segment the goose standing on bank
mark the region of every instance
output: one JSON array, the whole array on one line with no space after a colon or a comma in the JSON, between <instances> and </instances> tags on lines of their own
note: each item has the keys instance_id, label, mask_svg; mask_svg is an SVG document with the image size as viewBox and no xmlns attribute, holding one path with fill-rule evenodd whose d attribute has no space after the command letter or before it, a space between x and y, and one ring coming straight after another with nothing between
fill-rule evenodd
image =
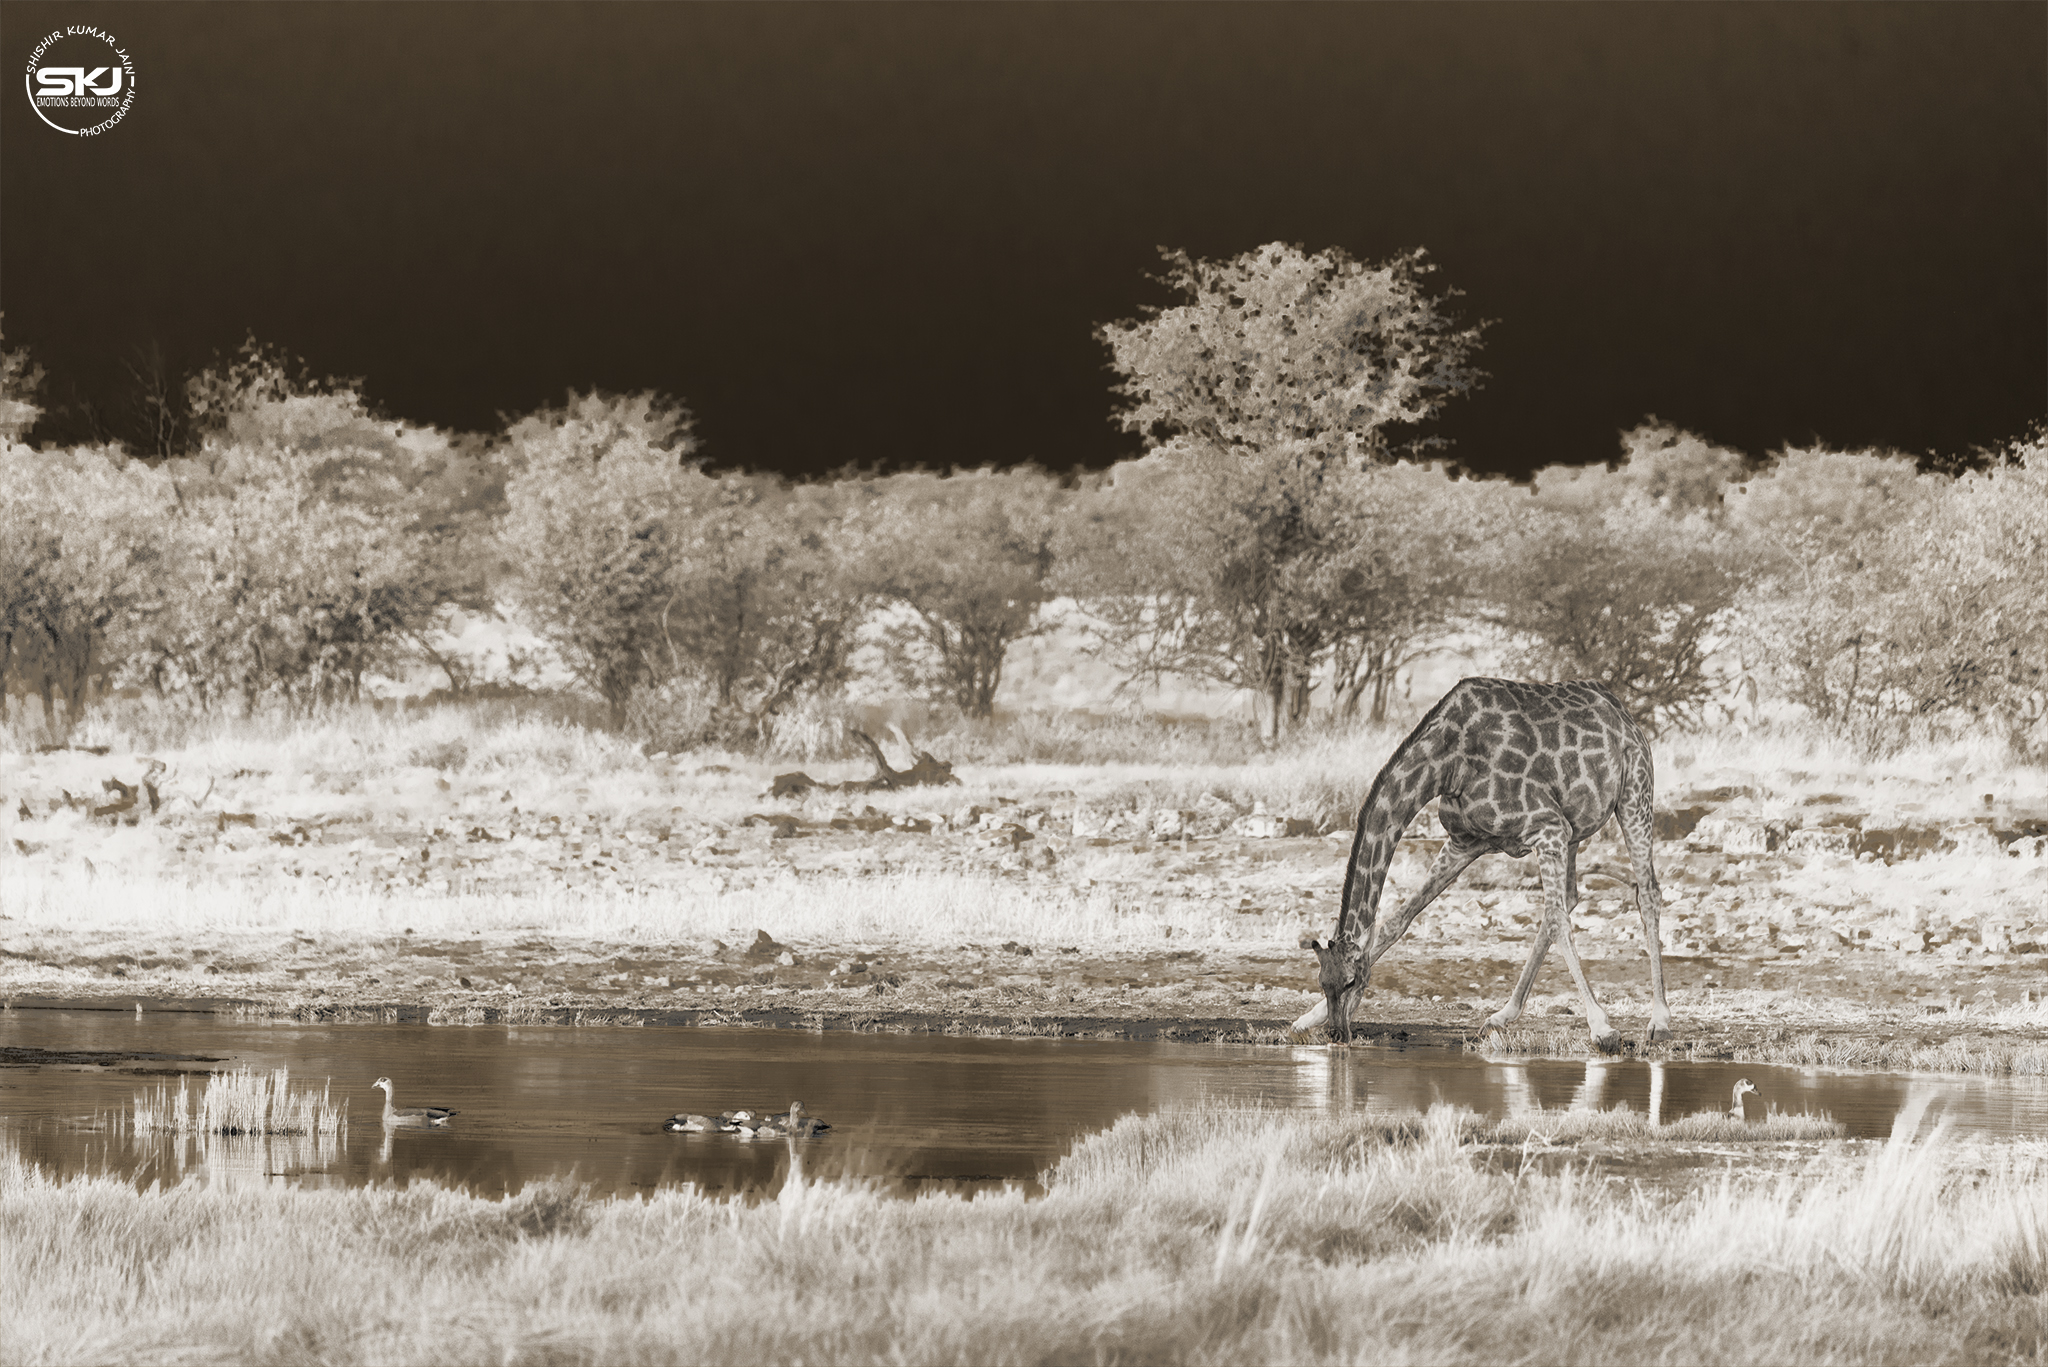
<instances>
[{"instance_id":1,"label":"goose standing on bank","mask_svg":"<svg viewBox=\"0 0 2048 1367\"><path fill-rule=\"evenodd\" d=\"M445 1126L450 1118L460 1112L454 1109L434 1107L395 1108L394 1089L390 1077L380 1077L373 1085L386 1093L381 1122L387 1127L428 1128Z\"/></svg>"},{"instance_id":2,"label":"goose standing on bank","mask_svg":"<svg viewBox=\"0 0 2048 1367\"><path fill-rule=\"evenodd\" d=\"M1760 1095L1760 1091L1747 1077L1738 1080L1733 1089L1732 1096L1732 1104L1728 1114L1733 1119L1746 1123L1747 1118L1743 1102L1744 1096L1750 1094Z\"/></svg>"}]
</instances>

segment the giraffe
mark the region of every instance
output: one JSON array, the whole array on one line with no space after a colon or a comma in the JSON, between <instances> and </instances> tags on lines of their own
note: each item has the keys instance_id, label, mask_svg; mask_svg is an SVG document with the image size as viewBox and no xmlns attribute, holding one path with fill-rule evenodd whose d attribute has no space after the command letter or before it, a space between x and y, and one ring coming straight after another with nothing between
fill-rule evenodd
<instances>
[{"instance_id":1,"label":"giraffe","mask_svg":"<svg viewBox=\"0 0 2048 1367\"><path fill-rule=\"evenodd\" d=\"M1540 861L1545 911L1526 963L1507 1003L1484 1022L1487 1030L1501 1028L1518 1018L1552 939L1557 939L1583 1000L1588 1027L1599 1050L1612 1053L1621 1042L1591 990L1571 938L1569 914L1576 902L1576 849L1615 816L1630 854L1652 975L1651 1040L1670 1038L1659 941L1660 897L1652 860L1653 770L1649 746L1635 721L1605 684L1588 681L1549 684L1466 677L1445 694L1395 751L1378 775L1360 812L1334 932L1301 942L1318 956L1324 1001L1294 1023L1297 1033L1328 1023L1334 1039L1349 1041L1353 1012L1376 962L1405 932L1413 920L1476 858L1497 851L1519 859L1534 850ZM1434 797L1448 838L1422 888L1383 926L1377 925L1380 898L1397 843L1410 819Z\"/></svg>"}]
</instances>

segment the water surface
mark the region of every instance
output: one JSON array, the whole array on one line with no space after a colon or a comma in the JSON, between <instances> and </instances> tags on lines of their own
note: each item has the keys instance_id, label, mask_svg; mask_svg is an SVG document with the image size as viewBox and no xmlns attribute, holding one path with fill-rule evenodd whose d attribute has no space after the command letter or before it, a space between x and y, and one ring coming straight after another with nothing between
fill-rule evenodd
<instances>
[{"instance_id":1,"label":"water surface","mask_svg":"<svg viewBox=\"0 0 2048 1367\"><path fill-rule=\"evenodd\" d=\"M2048 1133L2048 1087L2036 1081L1830 1073L1746 1064L1489 1060L1443 1047L1293 1048L772 1030L249 1023L198 1013L17 1009L0 1012L0 1048L193 1055L220 1062L146 1060L115 1067L69 1064L0 1068L0 1131L23 1155L56 1172L108 1171L145 1181L188 1177L348 1186L429 1178L493 1196L545 1177L570 1174L601 1192L630 1193L689 1181L708 1191L773 1191L797 1160L808 1177L860 1176L906 1191L1023 1183L1027 1188L1078 1139L1127 1114L1205 1098L1297 1111L1399 1115L1447 1101L1495 1117L1517 1109L1628 1106L1668 1121L1693 1112L1726 1110L1735 1078L1748 1075L1763 1092L1749 1107L1830 1114L1855 1137L1884 1137L1911 1091L1931 1094L1962 1132L1998 1136ZM295 1083L328 1084L351 1104L350 1123L338 1141L201 1142L132 1135L107 1120L130 1112L136 1093L168 1082L163 1071L290 1067ZM800 1143L660 1132L661 1119L678 1111L785 1110L794 1098L834 1126L831 1134ZM399 1105L445 1105L461 1112L446 1130L385 1132L374 1079L395 1078Z\"/></svg>"}]
</instances>

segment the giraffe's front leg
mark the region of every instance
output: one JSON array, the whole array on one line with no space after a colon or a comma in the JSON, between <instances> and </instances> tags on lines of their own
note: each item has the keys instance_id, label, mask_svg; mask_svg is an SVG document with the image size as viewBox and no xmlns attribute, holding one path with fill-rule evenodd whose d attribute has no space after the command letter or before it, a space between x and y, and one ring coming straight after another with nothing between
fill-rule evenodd
<instances>
[{"instance_id":1,"label":"giraffe's front leg","mask_svg":"<svg viewBox=\"0 0 2048 1367\"><path fill-rule=\"evenodd\" d=\"M1404 935L1412 922L1477 858L1488 852L1489 846L1479 842L1453 838L1442 847L1422 887L1381 927L1381 932L1373 941L1367 961L1368 969Z\"/></svg>"},{"instance_id":2,"label":"giraffe's front leg","mask_svg":"<svg viewBox=\"0 0 2048 1367\"><path fill-rule=\"evenodd\" d=\"M1485 1022L1485 1030L1501 1030L1519 1018L1552 939L1554 929L1547 914L1538 929L1528 958L1508 1002Z\"/></svg>"}]
</instances>

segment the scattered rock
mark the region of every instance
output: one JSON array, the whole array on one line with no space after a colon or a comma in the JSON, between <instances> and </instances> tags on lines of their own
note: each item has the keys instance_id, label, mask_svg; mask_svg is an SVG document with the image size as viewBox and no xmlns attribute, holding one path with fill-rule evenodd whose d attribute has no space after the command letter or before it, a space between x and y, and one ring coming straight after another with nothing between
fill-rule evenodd
<instances>
[{"instance_id":1,"label":"scattered rock","mask_svg":"<svg viewBox=\"0 0 2048 1367\"><path fill-rule=\"evenodd\" d=\"M1092 838L1104 835L1114 824L1113 819L1085 805L1076 808L1072 818L1071 834L1076 838Z\"/></svg>"},{"instance_id":2,"label":"scattered rock","mask_svg":"<svg viewBox=\"0 0 2048 1367\"><path fill-rule=\"evenodd\" d=\"M1271 839L1280 837L1286 829L1285 823L1279 818L1260 811L1239 818L1231 827L1231 834L1242 838L1255 839Z\"/></svg>"},{"instance_id":3,"label":"scattered rock","mask_svg":"<svg viewBox=\"0 0 2048 1367\"><path fill-rule=\"evenodd\" d=\"M1655 811L1653 817L1653 838L1662 841L1683 839L1691 834L1704 818L1710 814L1711 809L1705 806L1691 806L1681 809Z\"/></svg>"},{"instance_id":4,"label":"scattered rock","mask_svg":"<svg viewBox=\"0 0 2048 1367\"><path fill-rule=\"evenodd\" d=\"M812 779L804 772L797 771L774 776L768 796L774 798L801 797L813 789L825 786Z\"/></svg>"},{"instance_id":5,"label":"scattered rock","mask_svg":"<svg viewBox=\"0 0 2048 1367\"><path fill-rule=\"evenodd\" d=\"M757 929L756 938L752 945L745 951L745 956L749 961L761 962L776 960L781 956L790 953L789 948L773 939L765 930Z\"/></svg>"}]
</instances>

